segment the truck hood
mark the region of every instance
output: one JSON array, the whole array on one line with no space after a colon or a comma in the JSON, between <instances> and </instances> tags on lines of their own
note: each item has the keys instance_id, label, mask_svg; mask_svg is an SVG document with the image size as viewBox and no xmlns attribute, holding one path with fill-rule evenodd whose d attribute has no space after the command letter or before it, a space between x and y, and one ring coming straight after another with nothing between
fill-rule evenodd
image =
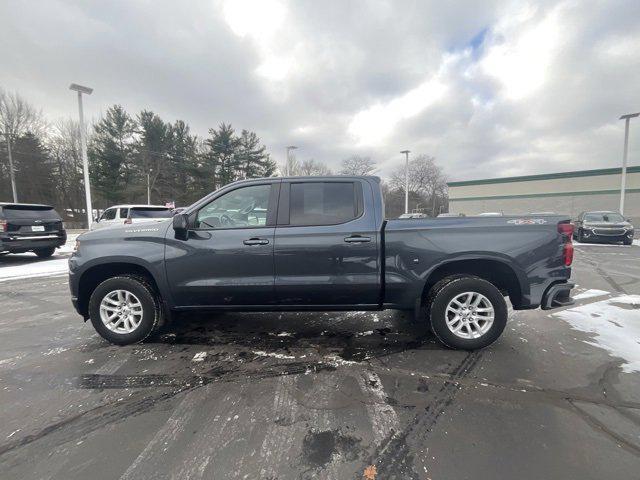
<instances>
[{"instance_id":1,"label":"truck hood","mask_svg":"<svg viewBox=\"0 0 640 480\"><path fill-rule=\"evenodd\" d=\"M172 223L173 219L165 219L165 220L154 222L144 222L136 224L122 225L90 231L79 236L78 238L80 241L87 240L96 240L119 239L138 236L153 237L160 237L164 238L167 229Z\"/></svg>"},{"instance_id":2,"label":"truck hood","mask_svg":"<svg viewBox=\"0 0 640 480\"><path fill-rule=\"evenodd\" d=\"M584 228L617 228L632 227L632 224L628 222L584 222L583 225Z\"/></svg>"}]
</instances>

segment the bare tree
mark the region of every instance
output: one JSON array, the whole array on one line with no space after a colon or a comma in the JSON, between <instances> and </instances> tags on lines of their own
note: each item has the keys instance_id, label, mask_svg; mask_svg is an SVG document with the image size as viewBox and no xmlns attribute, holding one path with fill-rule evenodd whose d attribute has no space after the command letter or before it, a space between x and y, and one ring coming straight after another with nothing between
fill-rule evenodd
<instances>
[{"instance_id":1,"label":"bare tree","mask_svg":"<svg viewBox=\"0 0 640 480\"><path fill-rule=\"evenodd\" d=\"M0 88L0 131L8 134L12 137L20 136L28 132L38 135L42 134L45 124L42 114L17 93L9 93Z\"/></svg>"},{"instance_id":2,"label":"bare tree","mask_svg":"<svg viewBox=\"0 0 640 480\"><path fill-rule=\"evenodd\" d=\"M434 216L438 213L439 206L443 204L447 195L446 190L446 180L440 167L436 165L434 157L426 155L419 155L409 163L409 193L413 192L427 199L429 212ZM404 166L398 168L392 173L389 184L392 190L405 190L405 175Z\"/></svg>"},{"instance_id":3,"label":"bare tree","mask_svg":"<svg viewBox=\"0 0 640 480\"><path fill-rule=\"evenodd\" d=\"M343 175L366 175L371 173L374 169L376 165L374 161L370 157L354 155L346 159L342 160L342 165L340 173Z\"/></svg>"},{"instance_id":4,"label":"bare tree","mask_svg":"<svg viewBox=\"0 0 640 480\"><path fill-rule=\"evenodd\" d=\"M54 174L56 185L57 200L56 204L64 206L66 216L76 218L75 214L80 214L84 204L84 191L82 173L82 162L80 146L80 134L78 122L65 118L54 123L51 131L47 138L46 143L54 164Z\"/></svg>"},{"instance_id":5,"label":"bare tree","mask_svg":"<svg viewBox=\"0 0 640 480\"><path fill-rule=\"evenodd\" d=\"M16 93L8 93L0 87L0 140L4 140L7 152L7 166L3 165L4 162L0 163L0 190L4 190L3 179L10 178L11 187L13 191L13 198L16 199L17 193L17 185L15 162L13 159L12 151L17 140L22 136L28 133L34 134L34 136L40 138L44 130L44 121L41 113L33 108L26 100Z\"/></svg>"},{"instance_id":6,"label":"bare tree","mask_svg":"<svg viewBox=\"0 0 640 480\"><path fill-rule=\"evenodd\" d=\"M289 167L289 172L290 176L325 176L333 174L330 168L323 163L312 159L305 160L301 162L292 156ZM278 171L282 174L286 172L286 165L281 165Z\"/></svg>"}]
</instances>

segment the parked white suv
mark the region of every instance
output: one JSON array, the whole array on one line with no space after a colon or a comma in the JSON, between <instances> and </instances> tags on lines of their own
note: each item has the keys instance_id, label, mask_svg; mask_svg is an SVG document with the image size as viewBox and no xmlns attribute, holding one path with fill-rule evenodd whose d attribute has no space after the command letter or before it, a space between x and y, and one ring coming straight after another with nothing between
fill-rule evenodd
<instances>
[{"instance_id":1,"label":"parked white suv","mask_svg":"<svg viewBox=\"0 0 640 480\"><path fill-rule=\"evenodd\" d=\"M128 224L154 222L173 217L173 209L164 206L144 205L116 205L105 210L99 218L96 218L91 228L93 230L123 225Z\"/></svg>"}]
</instances>

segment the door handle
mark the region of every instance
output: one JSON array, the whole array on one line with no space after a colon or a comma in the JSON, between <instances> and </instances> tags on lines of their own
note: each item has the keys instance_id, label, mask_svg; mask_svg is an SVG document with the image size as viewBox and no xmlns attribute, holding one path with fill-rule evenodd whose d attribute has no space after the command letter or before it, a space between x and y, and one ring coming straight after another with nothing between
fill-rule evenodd
<instances>
[{"instance_id":1,"label":"door handle","mask_svg":"<svg viewBox=\"0 0 640 480\"><path fill-rule=\"evenodd\" d=\"M356 235L352 235L344 238L344 241L348 243L363 243L370 242L372 237Z\"/></svg>"},{"instance_id":2,"label":"door handle","mask_svg":"<svg viewBox=\"0 0 640 480\"><path fill-rule=\"evenodd\" d=\"M244 246L245 245L251 246L258 245L265 245L269 244L269 240L268 239L256 238L251 238L243 241Z\"/></svg>"}]
</instances>

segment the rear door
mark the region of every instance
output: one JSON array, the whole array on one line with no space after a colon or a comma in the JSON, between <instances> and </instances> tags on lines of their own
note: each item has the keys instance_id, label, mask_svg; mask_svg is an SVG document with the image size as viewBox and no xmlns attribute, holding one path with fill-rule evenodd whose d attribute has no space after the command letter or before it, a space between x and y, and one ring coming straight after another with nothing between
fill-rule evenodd
<instances>
[{"instance_id":1,"label":"rear door","mask_svg":"<svg viewBox=\"0 0 640 480\"><path fill-rule=\"evenodd\" d=\"M356 305L371 306L379 303L380 287L380 277L378 255L378 232L376 226L371 186L366 181L351 179L333 179L322 181L307 180L301 181L282 181L274 249L276 296L280 305L321 306L349 306Z\"/></svg>"},{"instance_id":2,"label":"rear door","mask_svg":"<svg viewBox=\"0 0 640 480\"><path fill-rule=\"evenodd\" d=\"M258 306L274 304L274 267L273 258L275 219L280 180L259 182L249 185L241 185L224 191L189 215L190 228L186 239L175 238L174 230L169 227L166 242L165 265L175 305L181 307L197 307Z\"/></svg>"}]
</instances>

